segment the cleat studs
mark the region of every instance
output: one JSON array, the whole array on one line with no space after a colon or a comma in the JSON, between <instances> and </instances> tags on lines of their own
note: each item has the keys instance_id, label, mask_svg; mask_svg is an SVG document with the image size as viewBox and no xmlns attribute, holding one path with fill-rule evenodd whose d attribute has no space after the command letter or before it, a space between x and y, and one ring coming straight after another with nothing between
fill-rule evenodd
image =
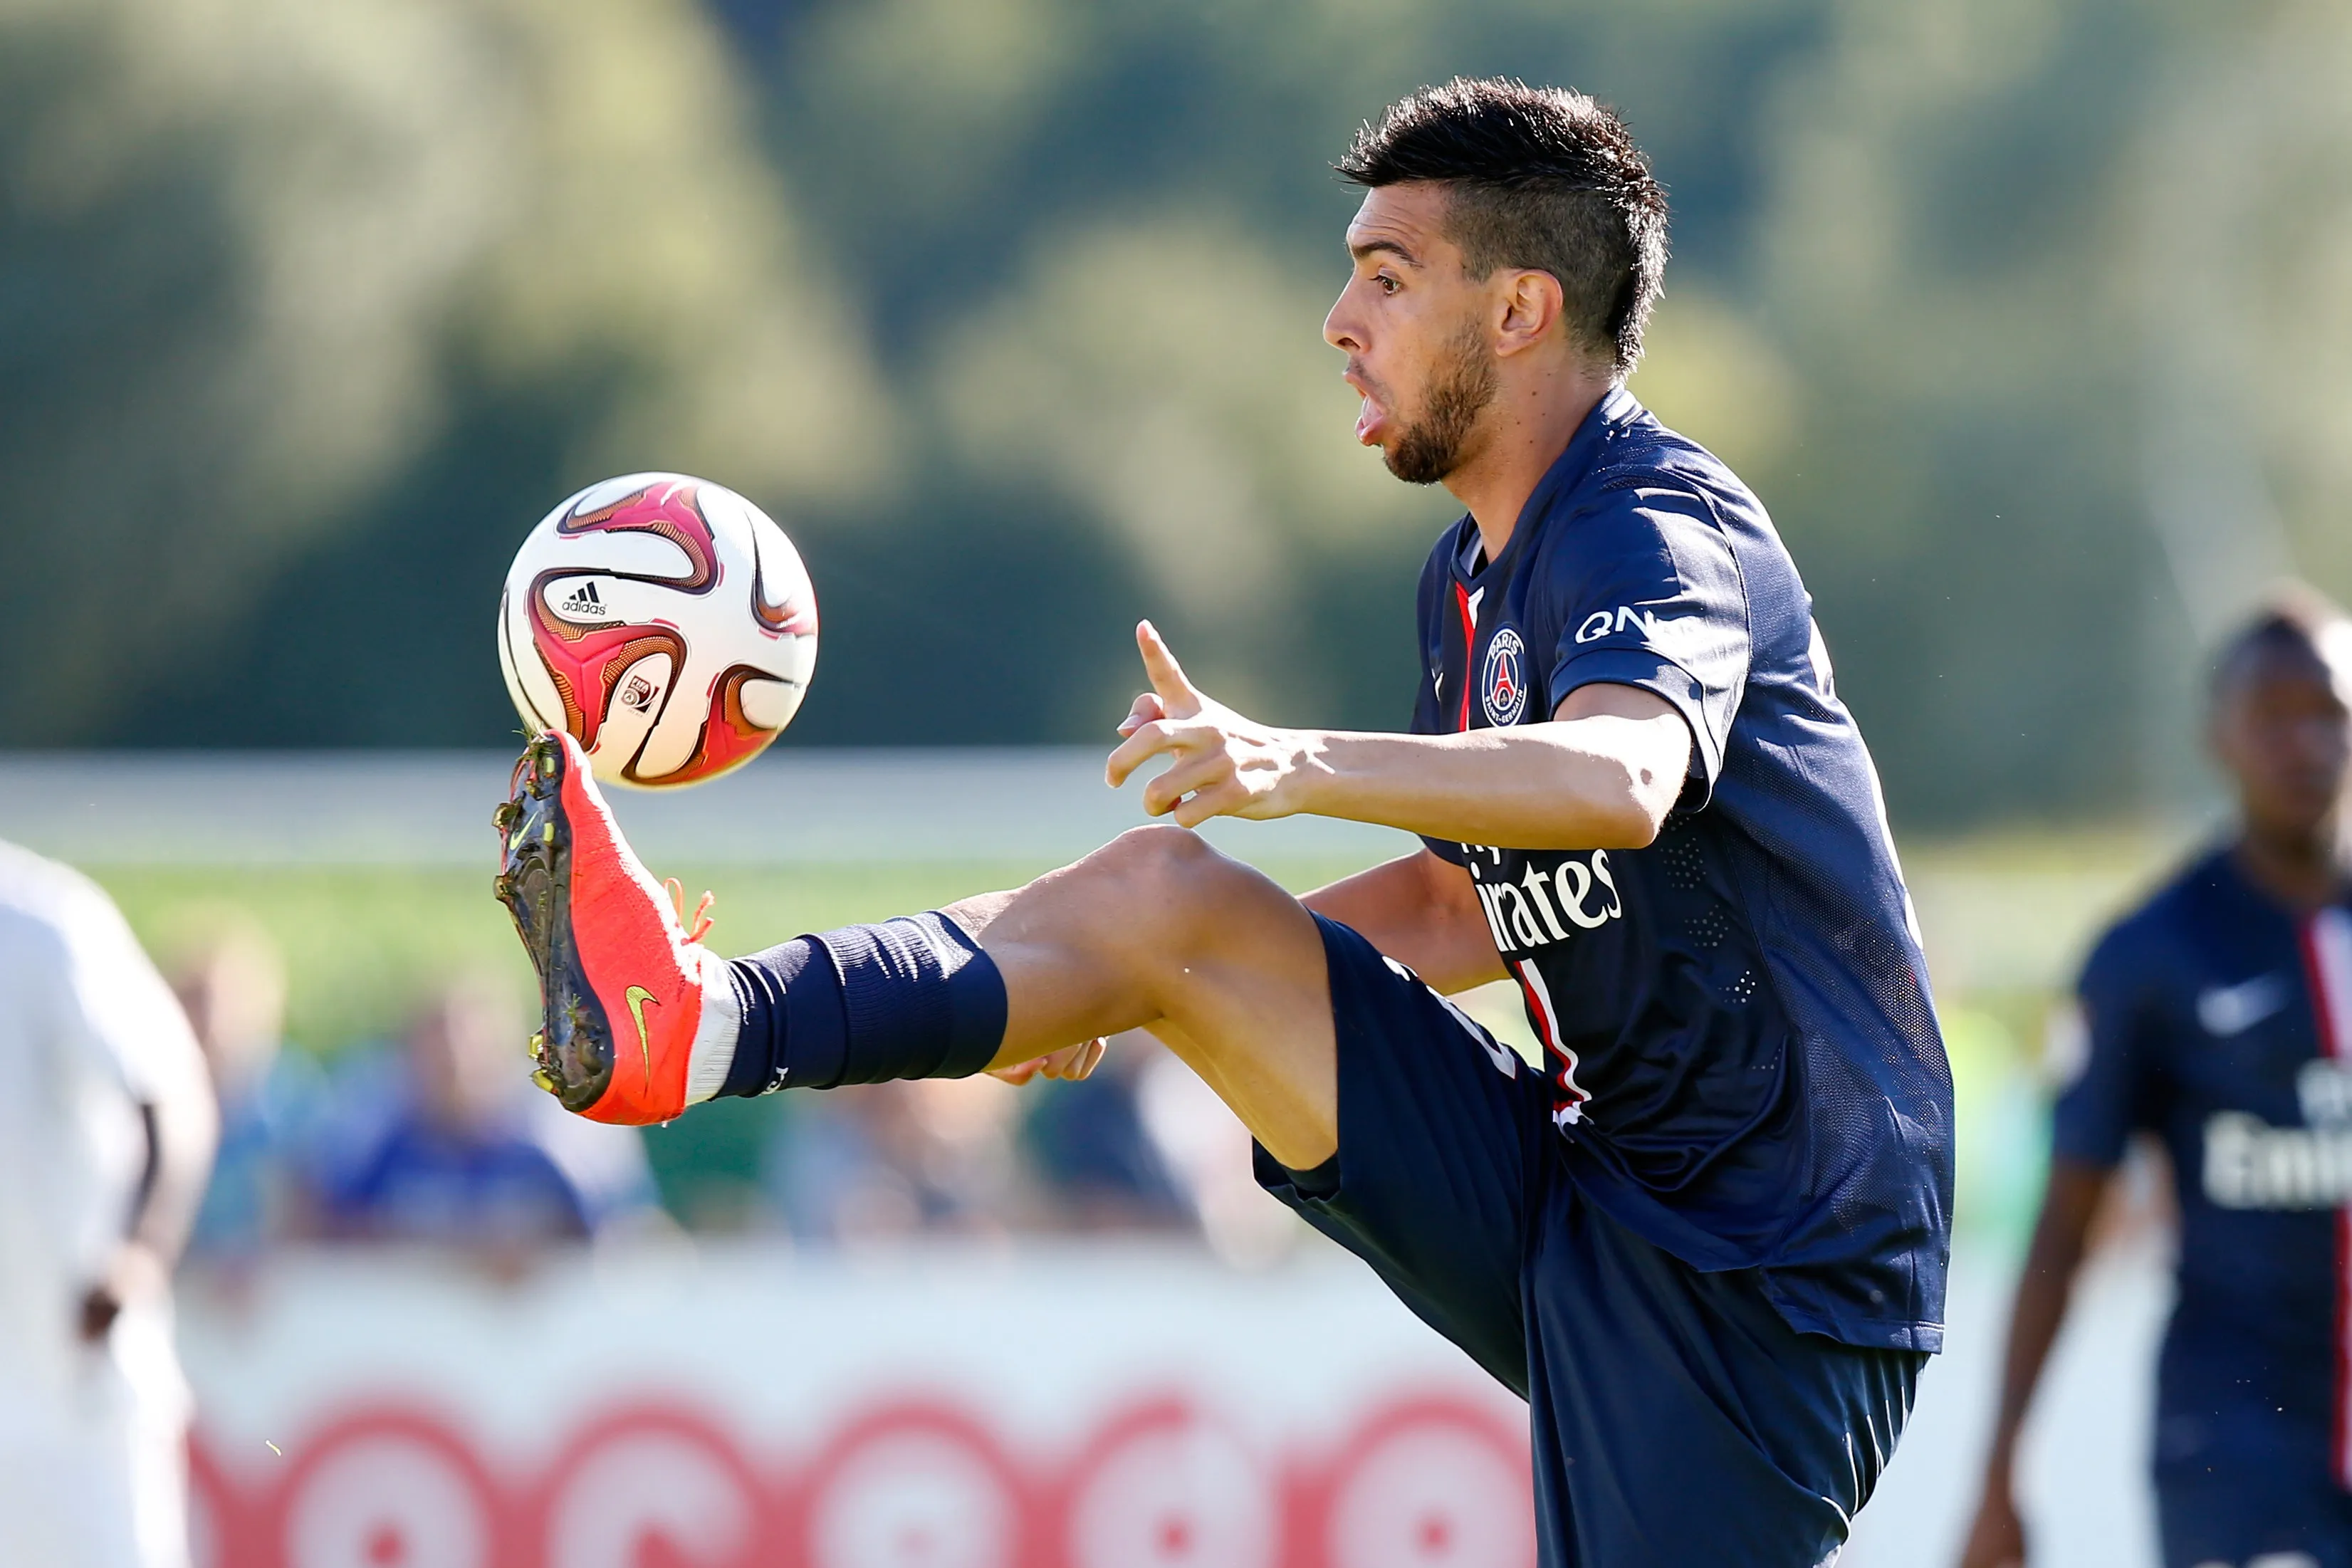
<instances>
[{"instance_id":1,"label":"cleat studs","mask_svg":"<svg viewBox=\"0 0 2352 1568\"><path fill-rule=\"evenodd\" d=\"M545 1053L545 1037L543 1031L534 1031L527 1042L527 1056L535 1062L543 1061Z\"/></svg>"},{"instance_id":2,"label":"cleat studs","mask_svg":"<svg viewBox=\"0 0 2352 1568\"><path fill-rule=\"evenodd\" d=\"M552 845L555 838L555 825L551 816L542 826L541 837L543 843Z\"/></svg>"},{"instance_id":3,"label":"cleat studs","mask_svg":"<svg viewBox=\"0 0 2352 1568\"><path fill-rule=\"evenodd\" d=\"M531 1073L531 1081L538 1087L551 1094L560 1095L562 1087L558 1079L543 1067Z\"/></svg>"},{"instance_id":4,"label":"cleat studs","mask_svg":"<svg viewBox=\"0 0 2352 1568\"><path fill-rule=\"evenodd\" d=\"M493 814L493 825L502 834L510 833L521 815L521 808L512 799L499 803Z\"/></svg>"}]
</instances>

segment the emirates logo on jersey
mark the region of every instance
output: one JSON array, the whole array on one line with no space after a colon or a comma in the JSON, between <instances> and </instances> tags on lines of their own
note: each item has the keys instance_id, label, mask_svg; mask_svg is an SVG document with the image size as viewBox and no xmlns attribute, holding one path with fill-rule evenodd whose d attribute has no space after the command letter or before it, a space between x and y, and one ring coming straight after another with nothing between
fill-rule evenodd
<instances>
[{"instance_id":1,"label":"emirates logo on jersey","mask_svg":"<svg viewBox=\"0 0 2352 1568\"><path fill-rule=\"evenodd\" d=\"M1482 708L1491 726L1507 727L1518 723L1526 711L1528 700L1524 642L1515 629L1506 626L1496 629L1487 644L1481 670L1479 689Z\"/></svg>"}]
</instances>

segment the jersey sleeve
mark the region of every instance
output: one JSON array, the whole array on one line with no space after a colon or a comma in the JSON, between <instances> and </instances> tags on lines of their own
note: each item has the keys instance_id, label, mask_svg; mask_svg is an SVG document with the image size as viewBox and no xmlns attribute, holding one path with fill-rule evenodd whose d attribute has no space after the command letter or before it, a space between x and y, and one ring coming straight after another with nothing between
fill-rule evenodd
<instances>
[{"instance_id":1,"label":"jersey sleeve","mask_svg":"<svg viewBox=\"0 0 2352 1568\"><path fill-rule=\"evenodd\" d=\"M2053 1040L2053 1065L2061 1088L2053 1112L2052 1151L2056 1157L2104 1169L2120 1163L2132 1132L2152 1124L2153 1037L2161 1026L2160 1000L2151 982L2158 969L2127 929L2110 933L2095 949L2078 983L2075 1013L2061 1019Z\"/></svg>"},{"instance_id":2,"label":"jersey sleeve","mask_svg":"<svg viewBox=\"0 0 2352 1568\"><path fill-rule=\"evenodd\" d=\"M1604 682L1656 692L1683 716L1694 738L1690 778L1702 805L1720 770L1749 668L1750 640L1745 589L1735 557L1705 500L1687 491L1665 487L1642 487L1608 491L1609 506L1565 531L1549 563L1549 584L1561 632L1547 685L1550 710L1579 688Z\"/></svg>"},{"instance_id":3,"label":"jersey sleeve","mask_svg":"<svg viewBox=\"0 0 2352 1568\"><path fill-rule=\"evenodd\" d=\"M81 889L58 914L58 929L62 949L58 978L62 994L64 1033L106 1078L117 1084L134 1101L152 1102L191 1091L202 1092L205 1068L183 1009L110 900L94 889Z\"/></svg>"}]
</instances>

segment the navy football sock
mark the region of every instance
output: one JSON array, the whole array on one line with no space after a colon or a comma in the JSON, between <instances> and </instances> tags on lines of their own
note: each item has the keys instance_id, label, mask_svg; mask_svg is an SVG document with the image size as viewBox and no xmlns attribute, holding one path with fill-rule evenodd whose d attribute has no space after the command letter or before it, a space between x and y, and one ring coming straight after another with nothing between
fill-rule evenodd
<instances>
[{"instance_id":1,"label":"navy football sock","mask_svg":"<svg viewBox=\"0 0 2352 1568\"><path fill-rule=\"evenodd\" d=\"M1003 1042L1008 1005L1002 973L973 940L944 914L929 911L877 924L852 926L793 941L729 964L742 1022L722 1095L753 1096L782 1088L824 1088L898 1079L968 1076L987 1067Z\"/></svg>"}]
</instances>

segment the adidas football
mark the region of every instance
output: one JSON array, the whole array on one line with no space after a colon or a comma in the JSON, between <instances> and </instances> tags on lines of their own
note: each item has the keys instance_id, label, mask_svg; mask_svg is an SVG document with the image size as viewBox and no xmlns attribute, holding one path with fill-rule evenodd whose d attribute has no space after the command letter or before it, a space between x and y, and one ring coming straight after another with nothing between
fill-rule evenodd
<instances>
[{"instance_id":1,"label":"adidas football","mask_svg":"<svg viewBox=\"0 0 2352 1568\"><path fill-rule=\"evenodd\" d=\"M756 757L794 716L815 665L818 623L813 586L794 546L760 508L721 486L674 473L619 477L587 488L555 508L526 538L507 577L499 612L499 655L509 695L531 731L564 729L579 741L600 781L646 786L681 786L715 776Z\"/></svg>"}]
</instances>

